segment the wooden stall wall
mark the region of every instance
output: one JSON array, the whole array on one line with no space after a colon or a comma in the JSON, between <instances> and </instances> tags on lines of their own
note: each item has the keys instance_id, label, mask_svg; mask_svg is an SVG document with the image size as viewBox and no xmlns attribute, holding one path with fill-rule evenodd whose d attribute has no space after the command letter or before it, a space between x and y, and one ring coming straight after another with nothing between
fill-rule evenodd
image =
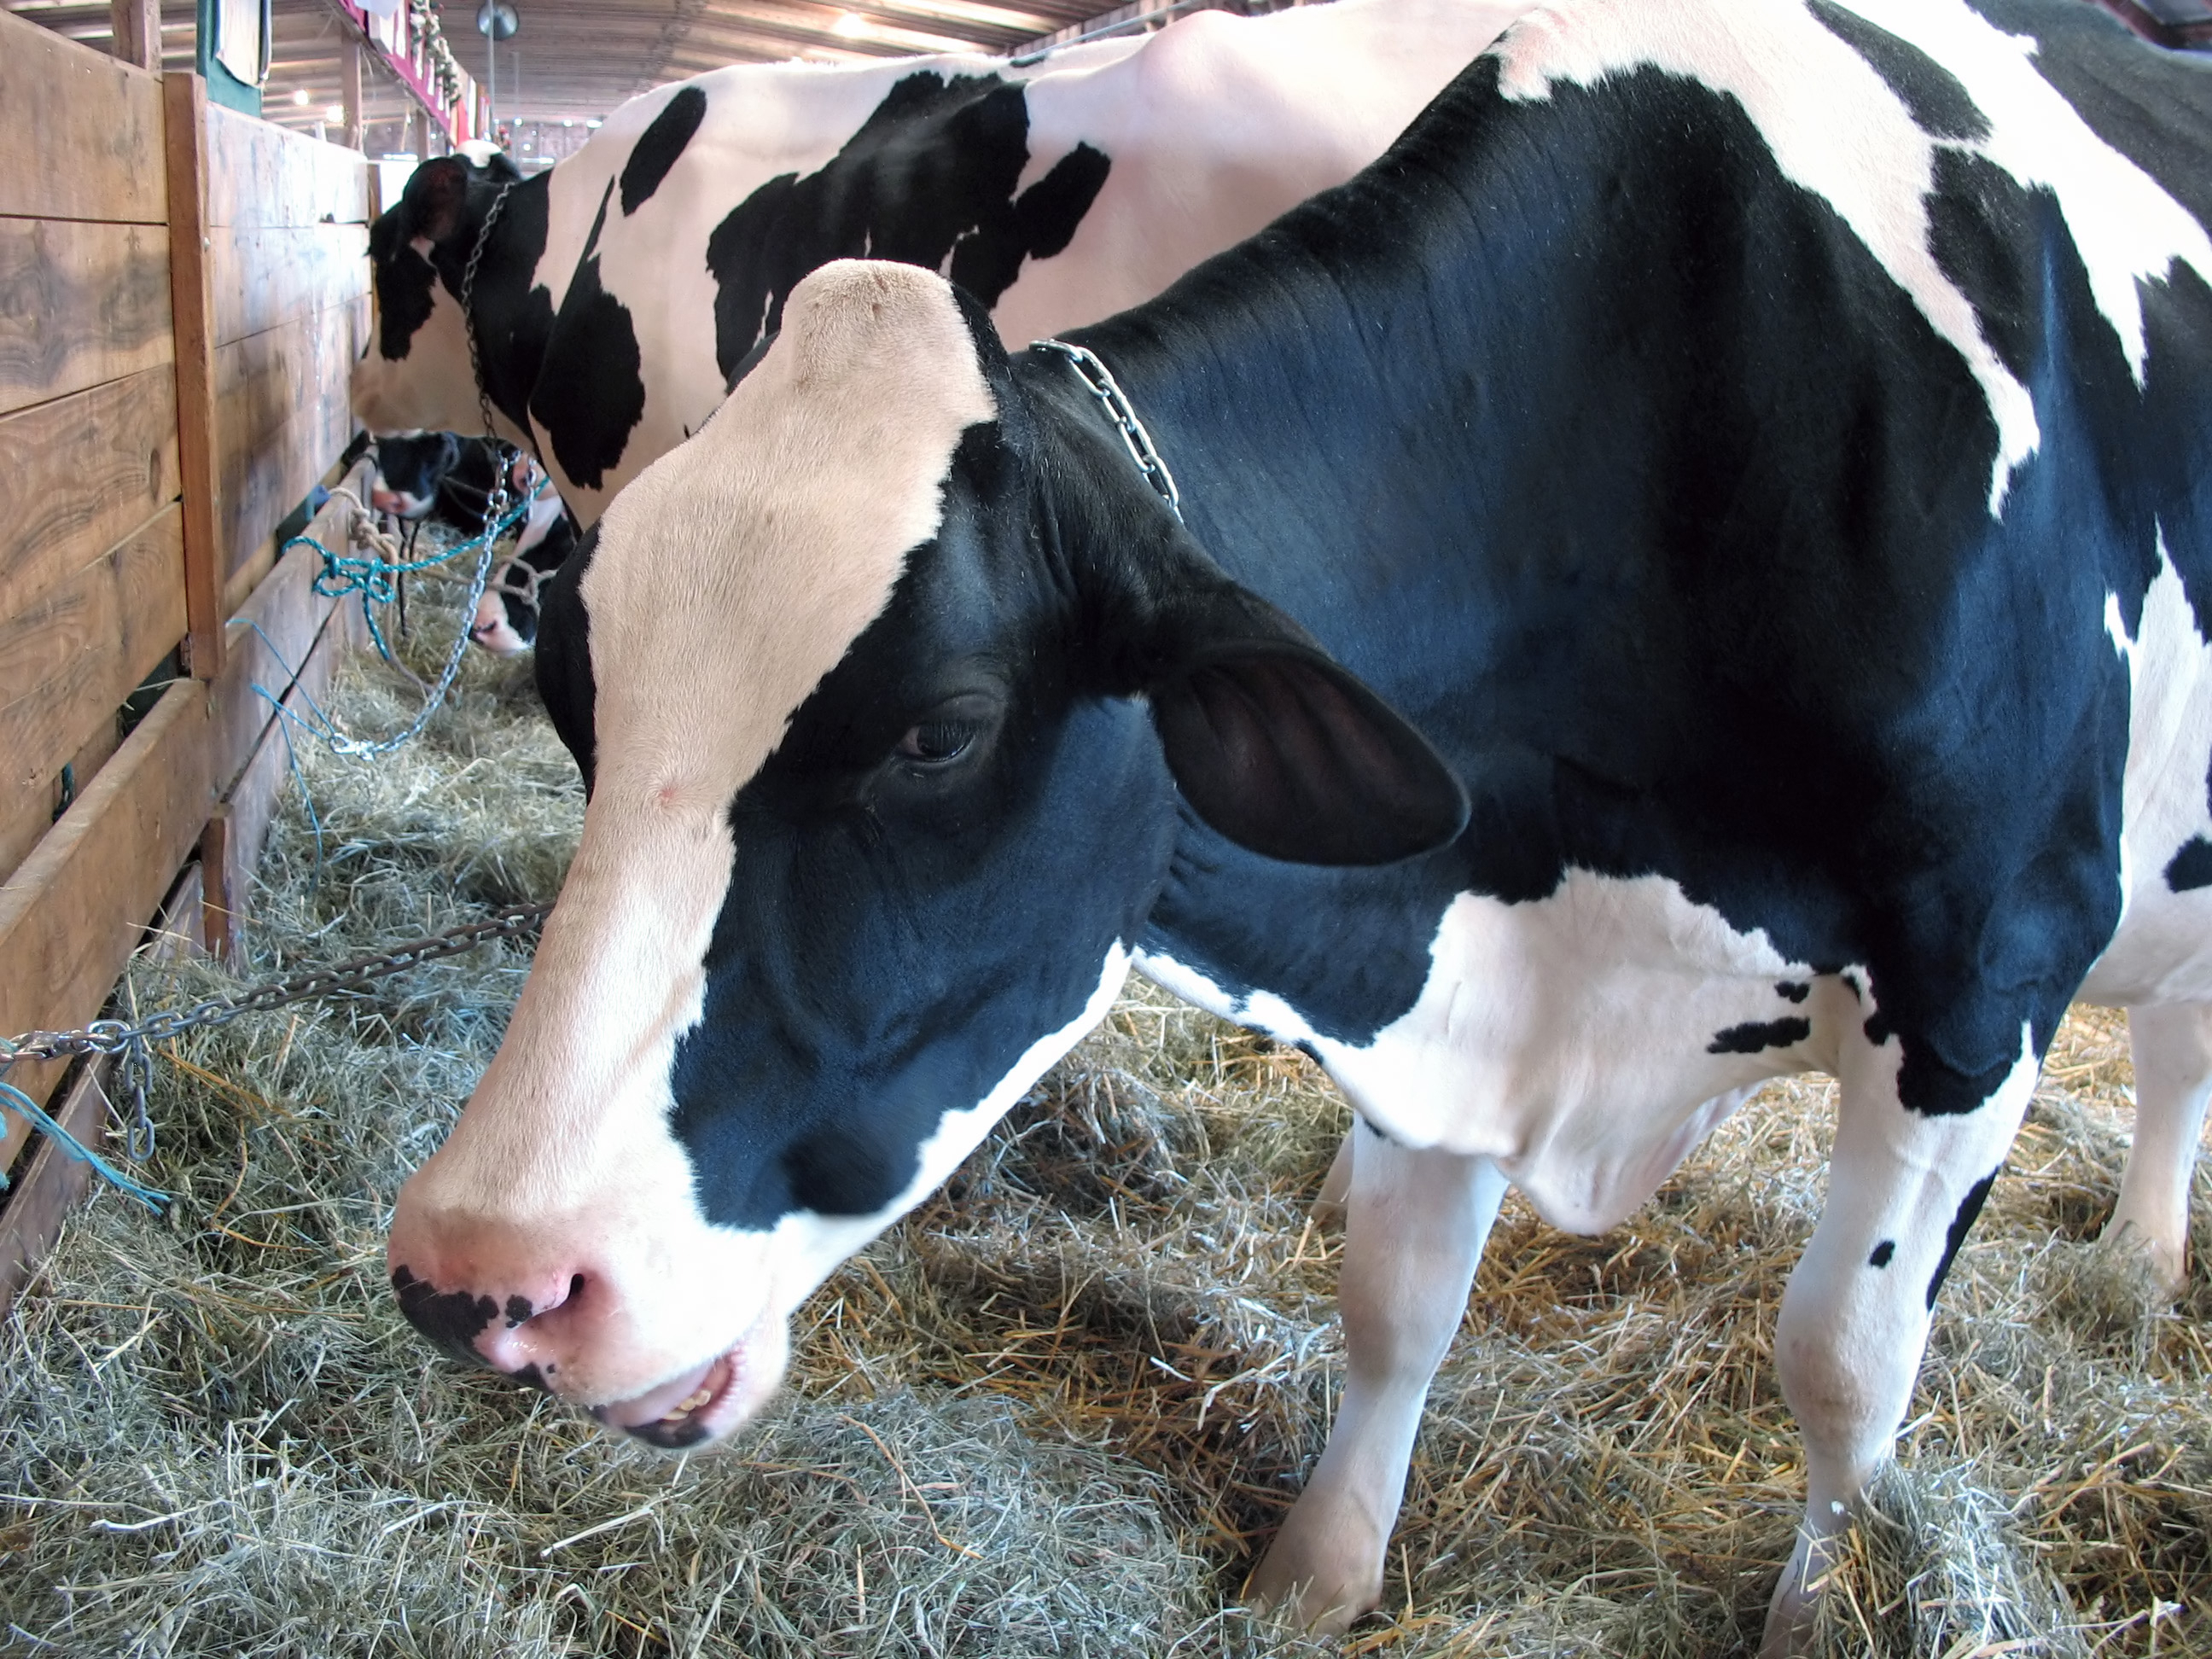
<instances>
[{"instance_id":1,"label":"wooden stall wall","mask_svg":"<svg viewBox=\"0 0 2212 1659\"><path fill-rule=\"evenodd\" d=\"M347 447L349 363L368 326L366 241L370 173L362 156L208 105L197 76L155 76L0 12L0 1034L82 1025L98 1014L167 894L181 931L222 944L275 796L268 690L289 699L320 685L349 635L343 611L313 594L305 550L277 561L274 532ZM20 1158L27 1131L12 1113L0 1138L0 1169L23 1164L0 1219L0 1301L32 1249L19 1234L58 1215L52 1158ZM7 1080L45 1103L64 1078L62 1066L23 1064ZM59 1109L97 1121L80 1085ZM204 884L206 923L188 897Z\"/></svg>"}]
</instances>

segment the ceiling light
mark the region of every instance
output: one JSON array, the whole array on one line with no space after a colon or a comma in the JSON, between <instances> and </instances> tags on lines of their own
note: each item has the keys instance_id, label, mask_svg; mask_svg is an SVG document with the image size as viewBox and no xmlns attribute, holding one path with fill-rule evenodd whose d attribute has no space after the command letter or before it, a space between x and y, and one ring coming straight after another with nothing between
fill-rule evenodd
<instances>
[{"instance_id":1,"label":"ceiling light","mask_svg":"<svg viewBox=\"0 0 2212 1659\"><path fill-rule=\"evenodd\" d=\"M295 89L292 96L292 101L295 106L304 107L311 102L311 94L306 88L302 87Z\"/></svg>"},{"instance_id":2,"label":"ceiling light","mask_svg":"<svg viewBox=\"0 0 2212 1659\"><path fill-rule=\"evenodd\" d=\"M870 21L857 14L849 11L842 14L833 26L833 32L839 36L850 39L864 38L873 31Z\"/></svg>"},{"instance_id":3,"label":"ceiling light","mask_svg":"<svg viewBox=\"0 0 2212 1659\"><path fill-rule=\"evenodd\" d=\"M602 125L602 122L597 118L586 119L586 128L592 130L597 130Z\"/></svg>"},{"instance_id":4,"label":"ceiling light","mask_svg":"<svg viewBox=\"0 0 2212 1659\"><path fill-rule=\"evenodd\" d=\"M342 104L332 104L325 110L325 119L330 123L336 124L344 121L345 112Z\"/></svg>"}]
</instances>

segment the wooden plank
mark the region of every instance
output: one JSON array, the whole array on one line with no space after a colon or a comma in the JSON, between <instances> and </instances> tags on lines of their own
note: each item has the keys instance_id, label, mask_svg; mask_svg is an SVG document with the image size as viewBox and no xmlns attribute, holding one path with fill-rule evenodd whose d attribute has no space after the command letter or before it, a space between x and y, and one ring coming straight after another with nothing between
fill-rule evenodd
<instances>
[{"instance_id":1,"label":"wooden plank","mask_svg":"<svg viewBox=\"0 0 2212 1659\"><path fill-rule=\"evenodd\" d=\"M341 87L343 116L341 142L344 147L356 150L362 149L363 138L363 42L357 37L348 38L342 62Z\"/></svg>"},{"instance_id":2,"label":"wooden plank","mask_svg":"<svg viewBox=\"0 0 2212 1659\"><path fill-rule=\"evenodd\" d=\"M57 775L175 644L184 629L181 513L173 504L71 577L47 589L39 600L0 625L0 790L44 799Z\"/></svg>"},{"instance_id":3,"label":"wooden plank","mask_svg":"<svg viewBox=\"0 0 2212 1659\"><path fill-rule=\"evenodd\" d=\"M149 76L9 13L0 13L0 215L160 224L167 222L162 113L158 87Z\"/></svg>"},{"instance_id":4,"label":"wooden plank","mask_svg":"<svg viewBox=\"0 0 2212 1659\"><path fill-rule=\"evenodd\" d=\"M14 1183L0 1212L0 1313L4 1313L55 1243L67 1213L88 1189L92 1170L41 1137L16 1170L12 1149L0 1148L0 1167L10 1167ZM88 1056L75 1069L52 1115L82 1146L105 1153L110 1108L106 1089L112 1063L103 1056ZM194 863L179 876L149 931L144 951L152 960L165 960L203 947L198 932L202 899L200 866ZM11 1140L27 1135L28 1127L12 1117Z\"/></svg>"},{"instance_id":5,"label":"wooden plank","mask_svg":"<svg viewBox=\"0 0 2212 1659\"><path fill-rule=\"evenodd\" d=\"M321 562L304 547L285 556L231 623L225 674L216 688L213 775L224 801L212 817L200 851L208 876L206 935L212 949L228 956L234 946L235 930L288 767L284 738L274 730L275 711L255 684L297 709L303 696L320 700L345 654L356 647L358 601L327 599L313 590ZM345 507L334 501L308 524L308 532L331 545L343 538ZM347 476L343 483L359 494L369 471L364 462Z\"/></svg>"},{"instance_id":6,"label":"wooden plank","mask_svg":"<svg viewBox=\"0 0 2212 1659\"><path fill-rule=\"evenodd\" d=\"M158 73L161 67L161 0L110 0L112 41L111 54L117 59L144 70Z\"/></svg>"},{"instance_id":7,"label":"wooden plank","mask_svg":"<svg viewBox=\"0 0 2212 1659\"><path fill-rule=\"evenodd\" d=\"M65 579L124 538L177 495L181 483L171 369L162 367L0 417L0 617L19 614L52 585Z\"/></svg>"},{"instance_id":8,"label":"wooden plank","mask_svg":"<svg viewBox=\"0 0 2212 1659\"><path fill-rule=\"evenodd\" d=\"M364 298L220 347L216 355L221 543L229 551L222 594L228 610L241 603L274 562L273 532L341 454L355 428L348 398L349 368L368 325L368 304Z\"/></svg>"},{"instance_id":9,"label":"wooden plank","mask_svg":"<svg viewBox=\"0 0 2212 1659\"><path fill-rule=\"evenodd\" d=\"M210 107L207 134L214 164L210 175L209 223L218 227L262 228L367 222L368 194L367 161L358 154L229 110Z\"/></svg>"},{"instance_id":10,"label":"wooden plank","mask_svg":"<svg viewBox=\"0 0 2212 1659\"><path fill-rule=\"evenodd\" d=\"M169 363L173 356L167 228L70 221L0 218L0 414Z\"/></svg>"},{"instance_id":11,"label":"wooden plank","mask_svg":"<svg viewBox=\"0 0 2212 1659\"><path fill-rule=\"evenodd\" d=\"M205 82L194 73L173 71L163 78L168 187L167 207L172 232L172 295L175 336L174 402L185 507L185 547L188 635L186 665L194 677L211 680L220 672L223 625L222 579L228 564L222 540L214 364L215 316L208 259L209 113Z\"/></svg>"},{"instance_id":12,"label":"wooden plank","mask_svg":"<svg viewBox=\"0 0 2212 1659\"><path fill-rule=\"evenodd\" d=\"M0 890L0 1032L76 1028L97 1017L149 918L193 847L213 804L209 761L210 701L206 686L189 680L173 685L72 806ZM15 1066L9 1080L43 1103L65 1069L58 1061Z\"/></svg>"},{"instance_id":13,"label":"wooden plank","mask_svg":"<svg viewBox=\"0 0 2212 1659\"><path fill-rule=\"evenodd\" d=\"M210 255L216 313L215 337L219 347L282 325L362 299L370 290L366 228L356 225L322 225L307 227L260 228L216 228L210 233Z\"/></svg>"}]
</instances>

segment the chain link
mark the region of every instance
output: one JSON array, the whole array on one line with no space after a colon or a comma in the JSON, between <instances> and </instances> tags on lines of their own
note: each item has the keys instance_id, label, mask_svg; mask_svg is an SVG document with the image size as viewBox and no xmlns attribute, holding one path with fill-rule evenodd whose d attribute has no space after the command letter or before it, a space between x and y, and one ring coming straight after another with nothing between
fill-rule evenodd
<instances>
[{"instance_id":1,"label":"chain link","mask_svg":"<svg viewBox=\"0 0 2212 1659\"><path fill-rule=\"evenodd\" d=\"M526 933L538 926L553 907L548 902L503 908L489 918L368 955L155 1015L137 1024L106 1018L72 1031L36 1030L0 1041L0 1072L21 1061L49 1060L94 1054L117 1055L170 1040L190 1030L225 1025L246 1014L269 1011L313 998L363 989L380 980L422 963L461 954L483 943Z\"/></svg>"},{"instance_id":2,"label":"chain link","mask_svg":"<svg viewBox=\"0 0 2212 1659\"><path fill-rule=\"evenodd\" d=\"M1134 461L1180 524L1182 520L1178 488L1128 398L1102 360L1087 349L1053 337L1035 341L1035 346L1062 355L1093 397L1102 404Z\"/></svg>"}]
</instances>

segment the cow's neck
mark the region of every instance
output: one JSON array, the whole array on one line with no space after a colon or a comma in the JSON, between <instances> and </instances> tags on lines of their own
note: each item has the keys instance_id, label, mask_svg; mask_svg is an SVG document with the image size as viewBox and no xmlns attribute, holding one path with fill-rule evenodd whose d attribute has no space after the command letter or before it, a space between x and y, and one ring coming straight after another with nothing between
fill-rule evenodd
<instances>
[{"instance_id":1,"label":"cow's neck","mask_svg":"<svg viewBox=\"0 0 2212 1659\"><path fill-rule=\"evenodd\" d=\"M466 322L475 339L483 392L495 410L520 433L530 434L528 404L542 365L552 319L549 297L534 283L546 236L550 172L514 184L489 234L482 234L483 216L441 264L448 289L459 299L466 286L466 266L481 235L482 247L472 290L469 291ZM487 216L498 192L486 193L483 207Z\"/></svg>"}]
</instances>

